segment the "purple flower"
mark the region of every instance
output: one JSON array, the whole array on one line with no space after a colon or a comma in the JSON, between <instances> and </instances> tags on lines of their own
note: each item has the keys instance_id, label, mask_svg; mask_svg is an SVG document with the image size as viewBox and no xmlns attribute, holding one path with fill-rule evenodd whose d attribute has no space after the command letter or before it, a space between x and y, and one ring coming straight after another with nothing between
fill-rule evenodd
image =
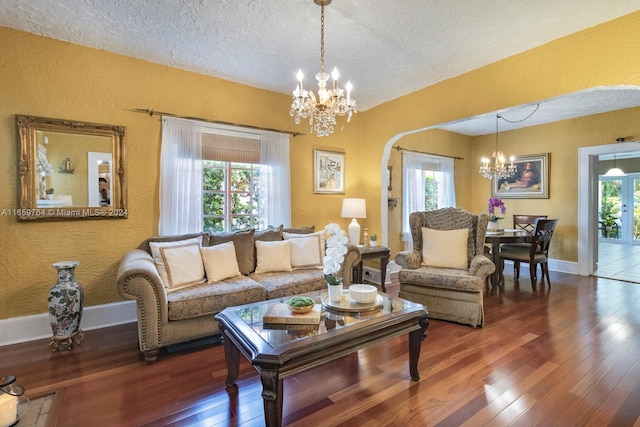
<instances>
[{"instance_id":1,"label":"purple flower","mask_svg":"<svg viewBox=\"0 0 640 427\"><path fill-rule=\"evenodd\" d=\"M490 221L497 221L503 218L497 216L495 212L495 208L500 208L500 212L503 216L506 212L506 207L501 199L496 197L490 197L489 200L489 205L488 212L490 216Z\"/></svg>"}]
</instances>

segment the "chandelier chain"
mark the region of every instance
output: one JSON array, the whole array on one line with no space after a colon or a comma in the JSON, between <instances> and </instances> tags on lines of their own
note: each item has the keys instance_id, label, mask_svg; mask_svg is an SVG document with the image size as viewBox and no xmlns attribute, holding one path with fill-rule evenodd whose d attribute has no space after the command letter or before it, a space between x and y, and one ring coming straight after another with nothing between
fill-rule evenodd
<instances>
[{"instance_id":1,"label":"chandelier chain","mask_svg":"<svg viewBox=\"0 0 640 427\"><path fill-rule=\"evenodd\" d=\"M322 5L321 8L321 68L320 66L321 73L324 73L325 69L324 64L325 66L325 58L324 37L324 28L325 18L324 9L324 5Z\"/></svg>"}]
</instances>

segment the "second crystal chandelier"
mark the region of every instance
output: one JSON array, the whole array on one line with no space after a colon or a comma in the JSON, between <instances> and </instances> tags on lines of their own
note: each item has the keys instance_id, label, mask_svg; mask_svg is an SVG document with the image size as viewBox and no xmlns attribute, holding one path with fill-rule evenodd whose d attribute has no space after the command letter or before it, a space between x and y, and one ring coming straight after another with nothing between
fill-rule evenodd
<instances>
[{"instance_id":1,"label":"second crystal chandelier","mask_svg":"<svg viewBox=\"0 0 640 427\"><path fill-rule=\"evenodd\" d=\"M326 136L334 132L334 126L336 122L336 115L347 115L348 123L353 113L357 112L355 99L351 98L352 85L348 81L346 85L346 98L343 89L339 88L338 83L339 74L336 67L331 74L332 80L332 88L327 89L327 82L330 76L324 69L324 6L329 5L332 0L313 0L317 5L321 6L321 55L320 72L315 75L318 82L318 94L317 99L312 90L308 91L303 88L303 74L300 69L297 74L298 83L293 93L293 100L290 111L290 115L295 117L295 123L299 124L301 118L309 118L309 123L311 127L311 132L315 131L318 137Z\"/></svg>"},{"instance_id":2,"label":"second crystal chandelier","mask_svg":"<svg viewBox=\"0 0 640 427\"><path fill-rule=\"evenodd\" d=\"M510 164L507 165L503 152L499 150L498 141L498 122L501 117L500 115L496 115L496 142L495 151L493 151L491 160L485 157L481 158L482 164L479 171L483 177L490 179L494 178L497 180L507 178L515 174L517 169L514 164L514 157L510 156Z\"/></svg>"}]
</instances>

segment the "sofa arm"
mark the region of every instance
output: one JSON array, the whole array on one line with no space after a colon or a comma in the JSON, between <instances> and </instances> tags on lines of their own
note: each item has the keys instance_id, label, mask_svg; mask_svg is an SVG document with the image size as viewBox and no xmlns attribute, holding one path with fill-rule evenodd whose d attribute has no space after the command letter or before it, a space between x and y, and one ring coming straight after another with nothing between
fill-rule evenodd
<instances>
[{"instance_id":1,"label":"sofa arm","mask_svg":"<svg viewBox=\"0 0 640 427\"><path fill-rule=\"evenodd\" d=\"M345 258L340 270L337 275L343 278L343 286L348 285L352 283L352 272L354 267L360 263L361 259L361 252L356 246L351 244L347 244L347 253L345 254Z\"/></svg>"},{"instance_id":2,"label":"sofa arm","mask_svg":"<svg viewBox=\"0 0 640 427\"><path fill-rule=\"evenodd\" d=\"M125 254L120 263L116 281L117 292L124 299L136 300L140 348L143 352L154 350L160 347L161 342L160 333L162 325L168 323L167 295L153 258L147 251L135 249Z\"/></svg>"},{"instance_id":3,"label":"sofa arm","mask_svg":"<svg viewBox=\"0 0 640 427\"><path fill-rule=\"evenodd\" d=\"M470 275L485 278L491 274L495 272L495 267L494 263L490 259L483 255L476 255L471 261L469 272Z\"/></svg>"},{"instance_id":4,"label":"sofa arm","mask_svg":"<svg viewBox=\"0 0 640 427\"><path fill-rule=\"evenodd\" d=\"M419 252L414 250L412 251L402 251L397 253L394 258L394 261L404 269L415 269L419 268L422 262L422 254Z\"/></svg>"}]
</instances>

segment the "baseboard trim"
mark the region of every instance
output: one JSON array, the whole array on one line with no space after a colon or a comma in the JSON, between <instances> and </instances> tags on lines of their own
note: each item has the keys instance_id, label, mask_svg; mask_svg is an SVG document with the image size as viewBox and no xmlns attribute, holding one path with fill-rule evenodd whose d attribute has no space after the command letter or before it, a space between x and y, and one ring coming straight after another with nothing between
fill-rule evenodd
<instances>
[{"instance_id":1,"label":"baseboard trim","mask_svg":"<svg viewBox=\"0 0 640 427\"><path fill-rule=\"evenodd\" d=\"M9 345L51 337L48 314L43 313L34 315L24 316L0 320L0 346ZM84 331L89 330L103 328L137 321L136 301L124 301L115 303L85 307L83 311L81 327Z\"/></svg>"}]
</instances>

